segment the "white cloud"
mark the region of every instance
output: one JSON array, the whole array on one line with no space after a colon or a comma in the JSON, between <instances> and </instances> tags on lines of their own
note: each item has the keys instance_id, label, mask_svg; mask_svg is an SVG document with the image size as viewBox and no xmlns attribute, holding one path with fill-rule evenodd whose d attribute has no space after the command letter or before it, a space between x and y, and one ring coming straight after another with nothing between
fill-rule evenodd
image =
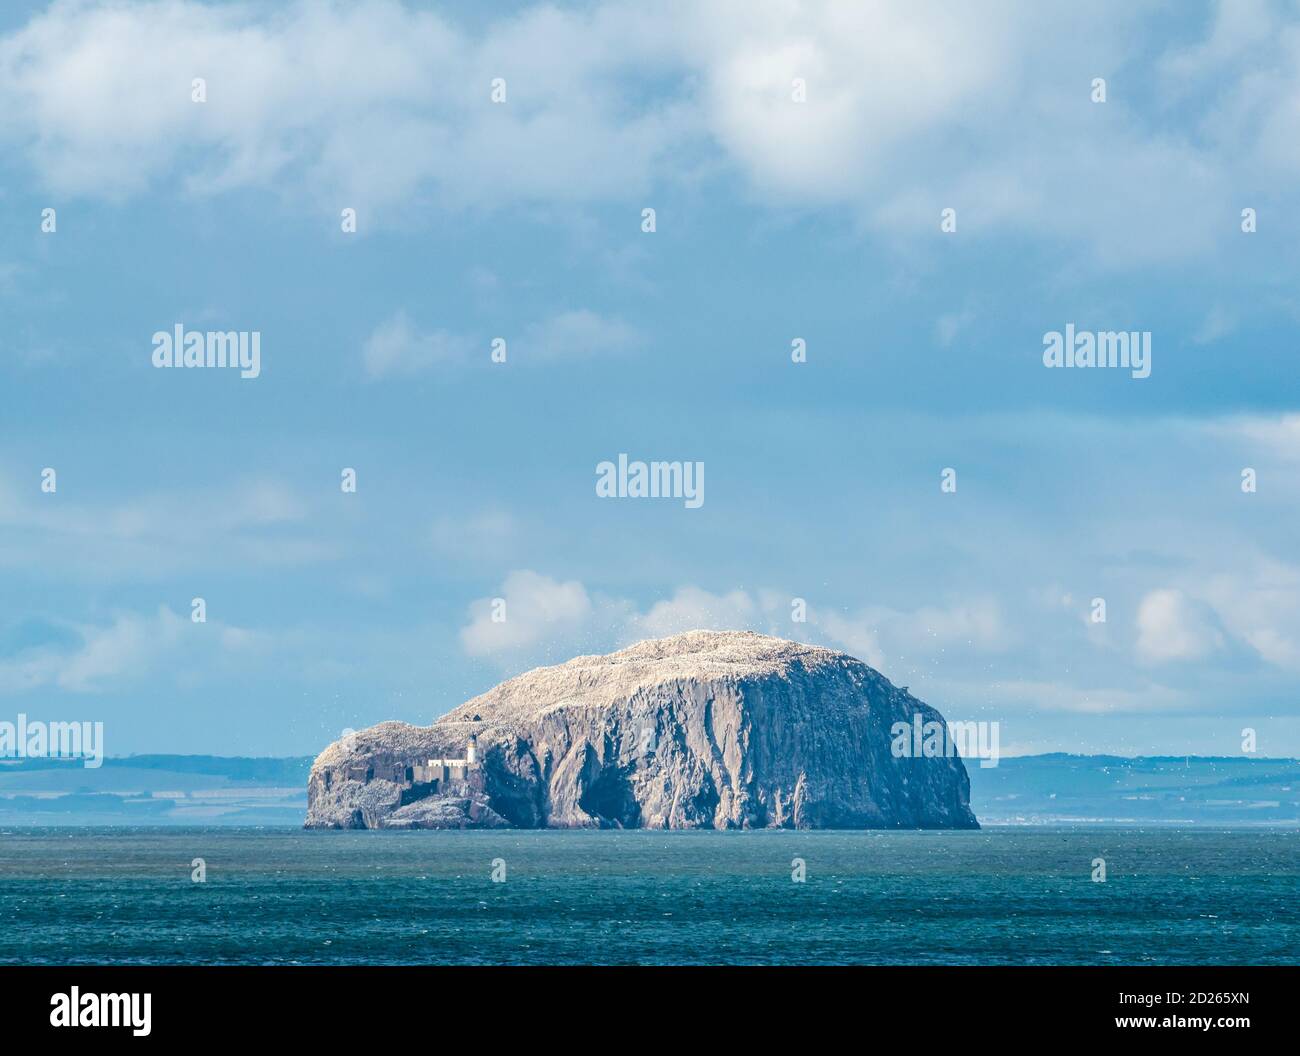
<instances>
[{"instance_id":1,"label":"white cloud","mask_svg":"<svg viewBox=\"0 0 1300 1056\"><path fill-rule=\"evenodd\" d=\"M0 135L21 147L47 184L60 191L115 197L137 193L166 178L182 179L196 193L263 185L359 207L395 203L431 189L449 203L495 205L508 200L580 200L626 193L643 184L651 162L679 139L672 103L625 111L619 84L605 81L610 71L644 59L617 47L620 30L608 16L538 9L492 23L490 30L472 36L437 14L382 0L342 3L299 2L277 9L165 0L160 3L57 3L0 41ZM491 79L506 76L511 99L502 106L489 101ZM191 101L191 81L206 78L207 102Z\"/></svg>"},{"instance_id":2,"label":"white cloud","mask_svg":"<svg viewBox=\"0 0 1300 1056\"><path fill-rule=\"evenodd\" d=\"M809 642L823 641L845 649L886 674L899 674L902 663L960 648L982 653L1003 651L1014 640L997 605L988 599L974 599L947 607L922 607L908 612L871 606L850 617L809 607L806 624L792 622L791 595L776 590L713 592L689 584L642 610L633 600L590 593L579 581L560 582L532 571L516 571L507 578L499 595L507 600L507 621L491 623L491 599L483 598L470 605L468 625L461 632L462 645L470 655L512 654L545 643L551 653L562 653L566 644L580 641L602 643L608 647L695 630L749 630Z\"/></svg>"},{"instance_id":3,"label":"white cloud","mask_svg":"<svg viewBox=\"0 0 1300 1056\"><path fill-rule=\"evenodd\" d=\"M440 330L425 333L415 330L405 313L400 312L376 328L364 345L362 357L366 373L373 378L416 374L438 366L459 366L469 362L473 352L473 343L468 339ZM486 346L482 353L486 357Z\"/></svg>"},{"instance_id":4,"label":"white cloud","mask_svg":"<svg viewBox=\"0 0 1300 1056\"><path fill-rule=\"evenodd\" d=\"M790 598L786 592L744 589L715 593L690 584L643 609L631 601L594 594L577 581L561 582L534 572L514 572L500 591L509 600L506 624L490 624L490 598L474 602L460 640L467 654L494 657L512 671L525 663L559 663L579 651L604 651L646 638L667 636L693 629L746 629L845 650L896 682L909 682L915 691L951 714L1004 715L1014 713L1058 712L1085 715L1130 715L1177 712L1196 705L1195 693L1182 686L1164 685L1140 674L1119 684L1027 675L1022 660L1006 666L996 659L1019 640L997 603L977 597L909 610L870 605L849 616L810 608L807 624L790 621ZM1176 589L1150 591L1139 610L1139 650L1152 662L1208 655L1225 644L1208 606ZM974 663L935 664L964 651ZM1276 612L1265 607L1258 626L1271 627ZM1282 604L1290 583L1279 583L1275 603ZM1010 677L995 677L998 667L1015 671Z\"/></svg>"},{"instance_id":5,"label":"white cloud","mask_svg":"<svg viewBox=\"0 0 1300 1056\"><path fill-rule=\"evenodd\" d=\"M1153 663L1201 659L1222 647L1225 639L1216 626L1213 611L1176 589L1159 589L1150 592L1142 598L1137 611L1138 638L1136 646L1139 657Z\"/></svg>"},{"instance_id":6,"label":"white cloud","mask_svg":"<svg viewBox=\"0 0 1300 1056\"><path fill-rule=\"evenodd\" d=\"M442 330L425 332L417 329L404 312L399 312L375 329L363 346L362 360L365 371L373 379L419 374L440 367L450 368L489 362L491 342L487 337L478 341ZM508 361L520 364L616 356L634 348L641 342L638 332L620 319L603 316L586 308L558 313L526 327L517 341L506 337Z\"/></svg>"},{"instance_id":7,"label":"white cloud","mask_svg":"<svg viewBox=\"0 0 1300 1056\"><path fill-rule=\"evenodd\" d=\"M865 181L876 181L899 152L963 110L970 116L970 102L982 98L990 104L1018 64L1016 22L1004 5L965 6L868 2L759 5L727 3L700 7L692 18L694 58L703 71L708 124L730 155L740 162L758 185L783 194L833 201L861 200ZM807 82L808 102L796 105L790 98L795 76Z\"/></svg>"},{"instance_id":8,"label":"white cloud","mask_svg":"<svg viewBox=\"0 0 1300 1056\"><path fill-rule=\"evenodd\" d=\"M762 196L796 206L843 205L868 227L911 238L937 235L941 208L957 208L960 232L1015 231L1034 239L1065 239L1091 248L1093 259L1115 264L1154 259L1171 260L1212 246L1230 195L1232 156L1203 141L1171 135L1163 118L1145 116L1117 85L1104 105L1090 103L1091 79L1124 63L1144 29L1140 11L1109 3L1081 8L996 2L970 6L920 1L903 5L881 2L702 6L697 9L694 58L701 70L706 125ZM789 85L796 75L808 81L808 102L792 104Z\"/></svg>"},{"instance_id":9,"label":"white cloud","mask_svg":"<svg viewBox=\"0 0 1300 1056\"><path fill-rule=\"evenodd\" d=\"M864 620L848 617L832 612L823 612L816 615L817 625L835 642L876 669L885 672L888 666L888 660L876 629Z\"/></svg>"},{"instance_id":10,"label":"white cloud","mask_svg":"<svg viewBox=\"0 0 1300 1056\"><path fill-rule=\"evenodd\" d=\"M1237 157L1248 163L1242 170L1245 176L1294 174L1300 166L1300 151L1294 131L1297 108L1300 104L1300 27L1296 26L1294 5L1281 0L1219 0L1209 36L1170 50L1159 62L1166 93L1179 100L1199 90L1208 96L1200 131L1223 157Z\"/></svg>"},{"instance_id":11,"label":"white cloud","mask_svg":"<svg viewBox=\"0 0 1300 1056\"><path fill-rule=\"evenodd\" d=\"M1212 27L1205 39L1184 46L1167 54L1160 62L1161 73L1168 79L1170 90L1183 91L1197 79L1216 72L1264 47L1276 31L1279 5L1271 0L1234 0L1216 5Z\"/></svg>"},{"instance_id":12,"label":"white cloud","mask_svg":"<svg viewBox=\"0 0 1300 1056\"><path fill-rule=\"evenodd\" d=\"M836 641L857 652L866 662L879 669L896 669L904 660L911 664L949 650L961 649L977 652L1000 652L1013 645L1014 637L1006 625L999 603L987 597L954 602L947 606L925 606L905 611L883 606L868 606L853 614L843 615L830 611L817 610L813 616L814 622Z\"/></svg>"},{"instance_id":13,"label":"white cloud","mask_svg":"<svg viewBox=\"0 0 1300 1056\"><path fill-rule=\"evenodd\" d=\"M640 340L638 333L630 326L617 318L605 317L586 309L562 312L526 329L522 343L523 361L608 357L624 352L636 346Z\"/></svg>"},{"instance_id":14,"label":"white cloud","mask_svg":"<svg viewBox=\"0 0 1300 1056\"><path fill-rule=\"evenodd\" d=\"M789 600L772 592L761 592L756 596L740 589L718 595L694 586L681 587L671 597L654 603L643 613L632 600L591 593L578 581L561 582L531 570L511 572L497 596L506 599L506 622L492 623L492 598L479 599L469 606L469 623L461 630L461 644L469 655L495 655L507 664L520 663L521 653L544 654L553 662L566 659L577 648L611 649L647 638L664 637L694 629L751 630L797 638L789 623ZM779 623L783 612L786 625Z\"/></svg>"},{"instance_id":15,"label":"white cloud","mask_svg":"<svg viewBox=\"0 0 1300 1056\"><path fill-rule=\"evenodd\" d=\"M164 606L160 606L154 618L146 620L130 616L117 618L108 628L86 628L83 648L67 659L55 680L61 688L84 691L96 688L101 681L127 675L143 674L155 658L173 646L187 621Z\"/></svg>"},{"instance_id":16,"label":"white cloud","mask_svg":"<svg viewBox=\"0 0 1300 1056\"><path fill-rule=\"evenodd\" d=\"M1244 416L1211 422L1204 427L1211 436L1232 439L1245 447L1253 447L1271 458L1288 461L1300 461L1300 412L1268 416L1264 415Z\"/></svg>"},{"instance_id":17,"label":"white cloud","mask_svg":"<svg viewBox=\"0 0 1300 1056\"><path fill-rule=\"evenodd\" d=\"M645 614L632 614L624 631L624 639L633 641L648 638L664 637L696 629L716 630L759 629L769 622L758 601L741 589L720 595L713 594L692 585L679 589L671 598L654 603Z\"/></svg>"},{"instance_id":18,"label":"white cloud","mask_svg":"<svg viewBox=\"0 0 1300 1056\"><path fill-rule=\"evenodd\" d=\"M81 624L70 628L81 638L80 644L74 649L34 647L0 660L0 692L15 693L50 687L76 692L93 692L104 688L105 683L142 676L148 673L160 658L175 648L188 621L161 605L153 617L126 613L117 615L106 625Z\"/></svg>"},{"instance_id":19,"label":"white cloud","mask_svg":"<svg viewBox=\"0 0 1300 1056\"><path fill-rule=\"evenodd\" d=\"M423 623L360 627L354 623L336 627L308 624L247 627L216 619L210 604L206 623L193 623L189 612L162 605L152 612L120 611L103 620L34 621L43 632L42 640L0 653L0 695L41 691L43 700L56 690L72 693L118 693L146 684L156 691L161 686L186 692L200 686L222 686L221 693L244 692L244 687L280 684L286 679L329 688L326 697L335 697L341 680L356 679L355 689L363 695L373 690L376 677L425 667L423 681L434 680L437 669L428 657L428 641L443 630ZM0 625L0 643L13 637L11 629Z\"/></svg>"},{"instance_id":20,"label":"white cloud","mask_svg":"<svg viewBox=\"0 0 1300 1056\"><path fill-rule=\"evenodd\" d=\"M1255 4L1250 19L1226 5L1206 39L1171 45L1153 33L1149 15L1126 4L1028 5L999 0L973 5L930 2L676 3L653 8L620 1L567 10L542 5L468 29L436 13L381 0L266 8L166 0L160 3L58 3L0 39L0 139L34 166L42 185L64 192L120 198L171 180L196 193L268 186L332 211L346 204L404 223L412 207L491 208L519 202L563 205L640 199L653 187L692 182L724 162L765 202L798 207L847 207L865 227L911 237L934 236L941 207L957 207L960 232L1013 229L1033 239L1066 239L1111 264L1184 259L1230 234L1242 183L1263 164L1279 175L1300 170L1300 140L1289 134L1300 95L1300 34L1277 5ZM1179 127L1140 91L1126 91L1150 64L1150 48L1170 81L1189 82L1218 102L1201 127ZM1112 76L1109 102L1088 101L1091 77ZM493 77L507 79L508 102L488 101ZM208 102L190 102L190 82L207 78ZM795 76L808 82L807 102L790 101Z\"/></svg>"},{"instance_id":21,"label":"white cloud","mask_svg":"<svg viewBox=\"0 0 1300 1056\"><path fill-rule=\"evenodd\" d=\"M494 598L479 599L470 606L470 623L459 633L462 646L468 654L476 656L513 653L546 641L562 640L581 631L594 612L593 603L580 581L561 582L530 570L517 570L508 575L498 596L505 601L504 620L494 623Z\"/></svg>"},{"instance_id":22,"label":"white cloud","mask_svg":"<svg viewBox=\"0 0 1300 1056\"><path fill-rule=\"evenodd\" d=\"M1204 585L1204 597L1213 607L1217 618L1232 637L1246 643L1266 663L1293 671L1300 671L1300 568L1270 559L1258 559L1236 574L1221 574L1210 577Z\"/></svg>"}]
</instances>

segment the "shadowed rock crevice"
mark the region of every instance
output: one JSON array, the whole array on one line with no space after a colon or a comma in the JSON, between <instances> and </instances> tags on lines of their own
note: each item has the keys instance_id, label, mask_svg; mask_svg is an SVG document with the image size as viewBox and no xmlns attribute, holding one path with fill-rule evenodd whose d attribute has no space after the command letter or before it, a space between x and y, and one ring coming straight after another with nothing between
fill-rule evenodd
<instances>
[{"instance_id":1,"label":"shadowed rock crevice","mask_svg":"<svg viewBox=\"0 0 1300 1056\"><path fill-rule=\"evenodd\" d=\"M950 828L978 828L969 806L969 779L957 757L894 758L890 730L895 722L944 722L939 713L861 662L845 654L748 632L696 631L525 673L468 702L426 728L389 721L331 744L314 763L309 781L307 827ZM471 737L476 738L478 758L433 788L418 788L412 779L430 760L462 760Z\"/></svg>"},{"instance_id":2,"label":"shadowed rock crevice","mask_svg":"<svg viewBox=\"0 0 1300 1056\"><path fill-rule=\"evenodd\" d=\"M586 813L598 820L602 827L634 828L641 827L640 806L631 784L630 778L633 771L631 767L609 767L600 770L580 798L579 804Z\"/></svg>"}]
</instances>

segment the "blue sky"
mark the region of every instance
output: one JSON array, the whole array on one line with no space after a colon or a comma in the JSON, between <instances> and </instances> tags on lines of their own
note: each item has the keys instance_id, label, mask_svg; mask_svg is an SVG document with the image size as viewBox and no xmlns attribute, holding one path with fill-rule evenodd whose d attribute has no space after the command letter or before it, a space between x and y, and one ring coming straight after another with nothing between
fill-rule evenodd
<instances>
[{"instance_id":1,"label":"blue sky","mask_svg":"<svg viewBox=\"0 0 1300 1056\"><path fill-rule=\"evenodd\" d=\"M1249 726L1263 755L1300 755L1300 387L1296 372L1300 227L1300 13L1294 3L1032 5L748 4L408 5L352 4L10 3L0 23L0 714L104 721L107 752L314 753L343 729L394 718L423 723L524 668L699 626L746 627L848 650L956 719L999 720L1003 751L1236 754ZM261 332L262 374L153 369L151 335L175 326ZM595 465L618 455L705 463L705 504L596 497ZM1151 331L1153 372L1045 369L1042 335L1065 328ZM357 469L357 493L339 491L342 467ZM492 338L507 339L507 363L489 362ZM191 598L206 599L207 623L190 622ZM357 233L340 231L341 209L357 209ZM58 492L41 492L42 468L57 469ZM943 468L957 469L957 492L940 492ZM487 616L494 597L507 599L504 625ZM1092 598L1106 599L1106 623L1090 622ZM790 362L793 338L807 341L807 363ZM807 600L807 623L790 621L794 597ZM957 231L940 231L942 209L957 209ZM1241 209L1256 209L1258 231L1242 232Z\"/></svg>"}]
</instances>

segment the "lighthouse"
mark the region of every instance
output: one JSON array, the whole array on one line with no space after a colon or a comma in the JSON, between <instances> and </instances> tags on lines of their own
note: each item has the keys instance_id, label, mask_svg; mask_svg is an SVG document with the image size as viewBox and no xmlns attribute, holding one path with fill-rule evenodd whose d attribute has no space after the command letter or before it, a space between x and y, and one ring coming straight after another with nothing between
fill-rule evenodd
<instances>
[{"instance_id":1,"label":"lighthouse","mask_svg":"<svg viewBox=\"0 0 1300 1056\"><path fill-rule=\"evenodd\" d=\"M468 766L472 768L477 765L478 759L478 748L477 735L472 733L469 738L467 749L466 761Z\"/></svg>"}]
</instances>

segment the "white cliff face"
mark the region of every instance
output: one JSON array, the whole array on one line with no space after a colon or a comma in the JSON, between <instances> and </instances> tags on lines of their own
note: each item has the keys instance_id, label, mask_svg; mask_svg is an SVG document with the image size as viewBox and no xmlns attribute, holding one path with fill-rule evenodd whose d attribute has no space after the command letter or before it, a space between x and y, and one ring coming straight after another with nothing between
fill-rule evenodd
<instances>
[{"instance_id":1,"label":"white cliff face","mask_svg":"<svg viewBox=\"0 0 1300 1056\"><path fill-rule=\"evenodd\" d=\"M894 758L889 747L894 722L943 721L939 714L861 662L841 653L748 632L693 632L638 644L607 656L580 656L560 665L527 672L462 705L426 729L388 722L331 745L315 762L309 783L308 826L353 827L516 825L522 827L803 828L978 827L968 805L969 781L958 758ZM465 788L406 803L417 793L395 778L414 761L463 753L469 734L477 732L480 767Z\"/></svg>"}]
</instances>

